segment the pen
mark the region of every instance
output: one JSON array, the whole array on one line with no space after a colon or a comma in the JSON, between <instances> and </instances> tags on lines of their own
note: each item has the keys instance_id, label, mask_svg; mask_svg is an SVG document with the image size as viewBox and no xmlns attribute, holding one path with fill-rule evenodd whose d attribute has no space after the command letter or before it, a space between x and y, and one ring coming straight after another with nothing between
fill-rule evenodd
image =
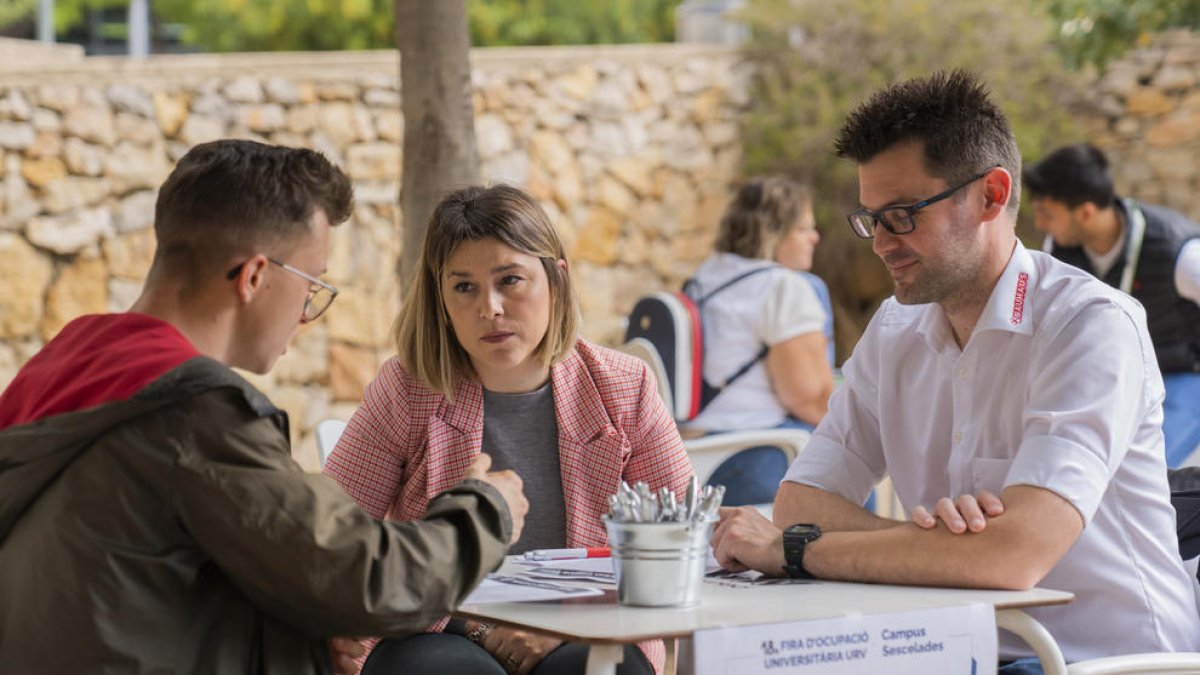
<instances>
[{"instance_id":1,"label":"pen","mask_svg":"<svg viewBox=\"0 0 1200 675\"><path fill-rule=\"evenodd\" d=\"M611 557L610 547L589 547L587 548L547 549L530 550L524 554L525 560L543 561Z\"/></svg>"}]
</instances>

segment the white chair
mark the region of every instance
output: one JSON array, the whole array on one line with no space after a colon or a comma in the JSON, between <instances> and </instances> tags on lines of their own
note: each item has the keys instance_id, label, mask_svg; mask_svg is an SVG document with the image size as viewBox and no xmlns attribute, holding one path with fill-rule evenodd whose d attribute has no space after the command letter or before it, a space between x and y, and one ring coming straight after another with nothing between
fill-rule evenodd
<instances>
[{"instance_id":1,"label":"white chair","mask_svg":"<svg viewBox=\"0 0 1200 675\"><path fill-rule=\"evenodd\" d=\"M326 419L318 423L315 430L315 434L319 461L322 468L325 464L329 455L346 427L347 423L343 421L335 419Z\"/></svg>"}]
</instances>

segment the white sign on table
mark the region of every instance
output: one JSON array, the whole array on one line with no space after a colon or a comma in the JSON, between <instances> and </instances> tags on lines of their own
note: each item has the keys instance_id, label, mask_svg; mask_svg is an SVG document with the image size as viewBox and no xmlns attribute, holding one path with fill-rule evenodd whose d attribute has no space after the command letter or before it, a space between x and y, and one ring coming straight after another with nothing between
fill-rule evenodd
<instances>
[{"instance_id":1,"label":"white sign on table","mask_svg":"<svg viewBox=\"0 0 1200 675\"><path fill-rule=\"evenodd\" d=\"M696 675L754 675L761 674L846 675L864 673L888 673L892 675L939 673L955 675L995 675L997 667L997 637L994 608L984 603L955 607L887 614L734 627L697 631L694 636Z\"/></svg>"}]
</instances>

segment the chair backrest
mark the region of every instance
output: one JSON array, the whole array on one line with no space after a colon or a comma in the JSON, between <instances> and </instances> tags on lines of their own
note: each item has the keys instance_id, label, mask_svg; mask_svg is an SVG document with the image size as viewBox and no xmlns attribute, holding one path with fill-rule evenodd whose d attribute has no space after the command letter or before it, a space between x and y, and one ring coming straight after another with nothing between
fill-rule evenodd
<instances>
[{"instance_id":1,"label":"chair backrest","mask_svg":"<svg viewBox=\"0 0 1200 675\"><path fill-rule=\"evenodd\" d=\"M322 467L324 466L331 452L347 425L345 421L334 419L326 419L318 423L315 432L319 460Z\"/></svg>"}]
</instances>

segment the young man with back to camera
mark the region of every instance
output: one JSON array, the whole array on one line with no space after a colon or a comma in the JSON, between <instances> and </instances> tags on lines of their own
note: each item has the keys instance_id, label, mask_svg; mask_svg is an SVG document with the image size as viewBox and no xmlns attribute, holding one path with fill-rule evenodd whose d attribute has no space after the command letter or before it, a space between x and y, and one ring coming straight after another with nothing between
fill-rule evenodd
<instances>
[{"instance_id":1,"label":"young man with back to camera","mask_svg":"<svg viewBox=\"0 0 1200 675\"><path fill-rule=\"evenodd\" d=\"M337 290L318 278L326 268L330 228L349 218L353 193L347 176L315 151L228 140L197 145L184 156L159 191L155 217L157 250L142 294L128 313L86 316L72 322L19 372L0 399L0 663L13 672L94 673L327 673L332 668L329 638L336 635L411 634L455 607L485 574L497 566L522 525L527 506L515 473L489 473L486 456L467 468L463 481L434 499L422 521L385 523L371 519L328 477L304 472L291 458L286 416L230 367L266 374L300 324L315 320L331 303ZM345 642L335 646L336 666L345 670L356 646Z\"/></svg>"},{"instance_id":2,"label":"young man with back to camera","mask_svg":"<svg viewBox=\"0 0 1200 675\"><path fill-rule=\"evenodd\" d=\"M896 296L882 304L843 370L845 379L808 446L791 466L774 503L774 525L750 509L725 509L713 539L717 558L725 567L758 569L769 574L851 581L976 588L1023 589L1038 585L1074 593L1071 604L1027 610L1052 633L1068 662L1129 653L1200 650L1200 623L1191 582L1181 562L1167 485L1161 428L1162 385L1142 310L1132 299L1043 253L1027 251L1014 235L1021 159L1006 118L974 76L960 71L911 80L881 90L850 113L837 139L837 152L858 163L861 208L848 217L856 234L869 239L894 278ZM913 523L883 520L858 505L886 474ZM1001 635L1002 673L1041 672L1027 645L1011 635Z\"/></svg>"}]
</instances>

